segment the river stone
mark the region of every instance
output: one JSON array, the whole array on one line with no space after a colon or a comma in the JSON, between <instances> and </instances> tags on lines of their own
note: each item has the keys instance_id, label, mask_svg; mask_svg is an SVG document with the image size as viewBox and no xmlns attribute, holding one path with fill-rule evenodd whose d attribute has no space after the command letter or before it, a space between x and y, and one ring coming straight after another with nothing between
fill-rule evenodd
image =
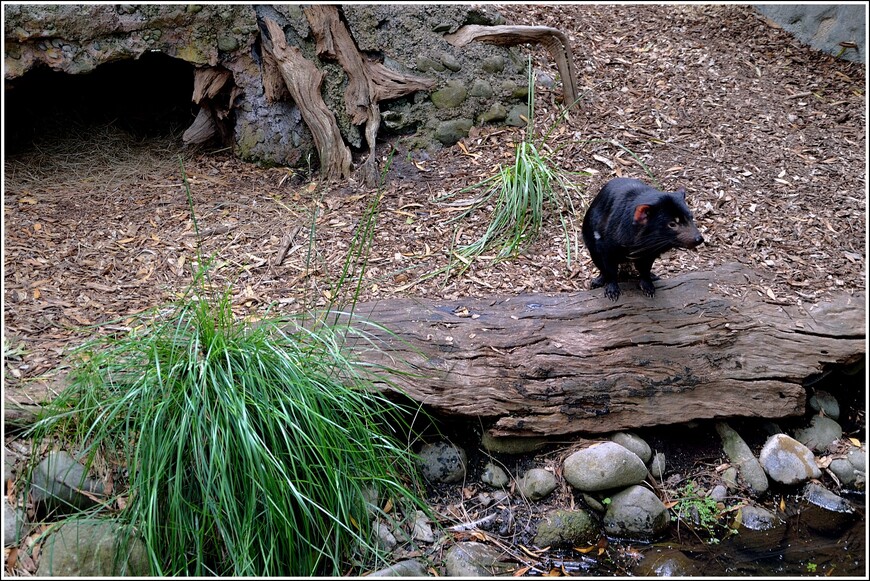
<instances>
[{"instance_id":1,"label":"river stone","mask_svg":"<svg viewBox=\"0 0 870 581\"><path fill-rule=\"evenodd\" d=\"M582 546L595 543L600 536L600 532L595 519L586 510L554 510L546 514L539 522L533 544L538 547L557 546Z\"/></svg>"},{"instance_id":2,"label":"river stone","mask_svg":"<svg viewBox=\"0 0 870 581\"><path fill-rule=\"evenodd\" d=\"M661 481L664 477L666 469L666 458L664 453L658 452L651 459L648 466L650 472L655 479Z\"/></svg>"},{"instance_id":3,"label":"river stone","mask_svg":"<svg viewBox=\"0 0 870 581\"><path fill-rule=\"evenodd\" d=\"M16 470L15 467L15 463L8 453L4 450L3 457L3 473L4 493L5 491L6 483L14 479L15 474Z\"/></svg>"},{"instance_id":4,"label":"river stone","mask_svg":"<svg viewBox=\"0 0 870 581\"><path fill-rule=\"evenodd\" d=\"M643 541L650 541L661 535L668 527L670 519L667 509L655 494L643 486L634 485L614 495L603 518L603 525L607 534L615 537Z\"/></svg>"},{"instance_id":5,"label":"river stone","mask_svg":"<svg viewBox=\"0 0 870 581\"><path fill-rule=\"evenodd\" d=\"M493 488L502 488L508 485L509 481L509 478L505 471L500 467L489 461L485 466L480 478L481 481Z\"/></svg>"},{"instance_id":6,"label":"river stone","mask_svg":"<svg viewBox=\"0 0 870 581\"><path fill-rule=\"evenodd\" d=\"M632 569L632 573L637 576L650 577L685 577L696 576L700 574L693 560L681 551L670 548L658 548L654 550L645 552L641 561Z\"/></svg>"},{"instance_id":7,"label":"river stone","mask_svg":"<svg viewBox=\"0 0 870 581\"><path fill-rule=\"evenodd\" d=\"M4 541L4 547L17 546L26 535L28 531L23 510L12 506L7 499L3 499L3 519Z\"/></svg>"},{"instance_id":8,"label":"river stone","mask_svg":"<svg viewBox=\"0 0 870 581\"><path fill-rule=\"evenodd\" d=\"M436 91L431 94L430 99L437 109L446 109L458 107L467 97L467 91L464 85L457 81L448 81L445 87Z\"/></svg>"},{"instance_id":9,"label":"river stone","mask_svg":"<svg viewBox=\"0 0 870 581\"><path fill-rule=\"evenodd\" d=\"M127 538L124 527L110 520L90 520L86 521L68 521L55 532L48 536L42 547L37 576L76 577L145 576L149 575L149 562L144 544L139 538Z\"/></svg>"},{"instance_id":10,"label":"river stone","mask_svg":"<svg viewBox=\"0 0 870 581\"><path fill-rule=\"evenodd\" d=\"M839 537L851 524L857 516L856 511L848 501L816 483L807 483L802 496L805 502L801 509L801 523L820 534L831 537Z\"/></svg>"},{"instance_id":11,"label":"river stone","mask_svg":"<svg viewBox=\"0 0 870 581\"><path fill-rule=\"evenodd\" d=\"M437 442L424 445L418 454L421 473L428 481L436 483L449 483L462 481L466 474L467 456L463 449L448 442Z\"/></svg>"},{"instance_id":12,"label":"river stone","mask_svg":"<svg viewBox=\"0 0 870 581\"><path fill-rule=\"evenodd\" d=\"M501 562L501 554L489 545L477 542L461 542L453 545L447 552L445 556L445 569L448 577L489 577L506 572L514 568L513 564Z\"/></svg>"},{"instance_id":13,"label":"river stone","mask_svg":"<svg viewBox=\"0 0 870 581\"><path fill-rule=\"evenodd\" d=\"M469 91L469 95L486 99L493 95L493 90L490 83L482 79L477 79L473 82Z\"/></svg>"},{"instance_id":14,"label":"river stone","mask_svg":"<svg viewBox=\"0 0 870 581\"><path fill-rule=\"evenodd\" d=\"M527 471L517 482L517 487L524 497L535 502L549 495L557 487L557 481L555 476L550 472L546 470L538 468L534 468Z\"/></svg>"},{"instance_id":15,"label":"river stone","mask_svg":"<svg viewBox=\"0 0 870 581\"><path fill-rule=\"evenodd\" d=\"M428 576L428 571L426 566L420 559L410 559L397 562L385 568L373 572L368 575L369 577L374 576L419 577L424 577Z\"/></svg>"},{"instance_id":16,"label":"river stone","mask_svg":"<svg viewBox=\"0 0 870 581\"><path fill-rule=\"evenodd\" d=\"M852 448L842 457L834 458L830 463L829 468L843 485L855 490L864 490L866 481L866 458L864 450L860 448Z\"/></svg>"},{"instance_id":17,"label":"river stone","mask_svg":"<svg viewBox=\"0 0 870 581\"><path fill-rule=\"evenodd\" d=\"M398 541L388 525L381 521L377 521L375 524L374 530L376 545L386 551L390 551L396 547L398 543Z\"/></svg>"},{"instance_id":18,"label":"river stone","mask_svg":"<svg viewBox=\"0 0 870 581\"><path fill-rule=\"evenodd\" d=\"M743 439L726 422L717 422L715 428L722 441L723 449L731 461L736 467L740 475L753 494L760 495L768 489L769 484L763 468Z\"/></svg>"},{"instance_id":19,"label":"river stone","mask_svg":"<svg viewBox=\"0 0 870 581\"><path fill-rule=\"evenodd\" d=\"M496 102L486 111L480 114L478 117L480 123L486 123L490 122L501 121L505 119L507 115L507 109L500 102Z\"/></svg>"},{"instance_id":20,"label":"river stone","mask_svg":"<svg viewBox=\"0 0 870 581\"><path fill-rule=\"evenodd\" d=\"M821 452L825 451L834 441L840 439L843 433L842 429L838 423L830 418L820 415L812 417L810 426L802 429L795 430L794 434L794 438L809 448L814 451Z\"/></svg>"},{"instance_id":21,"label":"river stone","mask_svg":"<svg viewBox=\"0 0 870 581\"><path fill-rule=\"evenodd\" d=\"M604 442L578 451L572 454L564 461L563 474L567 482L576 489L583 491L597 491L624 487L641 482L646 478L648 471L642 460L634 453L622 446L613 442Z\"/></svg>"},{"instance_id":22,"label":"river stone","mask_svg":"<svg viewBox=\"0 0 870 581\"><path fill-rule=\"evenodd\" d=\"M733 537L733 543L743 550L755 553L762 553L766 554L780 546L787 532L787 524L773 513L759 506L748 505L740 508L740 524L737 529L739 533Z\"/></svg>"},{"instance_id":23,"label":"river stone","mask_svg":"<svg viewBox=\"0 0 870 581\"><path fill-rule=\"evenodd\" d=\"M422 72L427 72L431 70L437 72L441 72L445 70L444 65L439 61L427 56L422 55L417 57L416 64L416 69Z\"/></svg>"},{"instance_id":24,"label":"river stone","mask_svg":"<svg viewBox=\"0 0 870 581\"><path fill-rule=\"evenodd\" d=\"M833 395L825 391L820 390L810 397L809 402L808 402L811 409L817 412L823 411L824 415L834 420L838 420L840 413L839 403Z\"/></svg>"},{"instance_id":25,"label":"river stone","mask_svg":"<svg viewBox=\"0 0 870 581\"><path fill-rule=\"evenodd\" d=\"M460 140L468 135L474 123L469 119L460 118L458 119L453 119L439 123L435 131L435 138L445 146L450 146L455 144Z\"/></svg>"},{"instance_id":26,"label":"river stone","mask_svg":"<svg viewBox=\"0 0 870 581\"><path fill-rule=\"evenodd\" d=\"M730 492L738 488L738 471L733 465L724 470L721 477L723 482Z\"/></svg>"},{"instance_id":27,"label":"river stone","mask_svg":"<svg viewBox=\"0 0 870 581\"><path fill-rule=\"evenodd\" d=\"M521 105L517 104L508 111L505 122L506 125L518 127L524 127L527 125L528 111L528 107L524 104Z\"/></svg>"},{"instance_id":28,"label":"river stone","mask_svg":"<svg viewBox=\"0 0 870 581\"><path fill-rule=\"evenodd\" d=\"M56 511L60 513L68 513L73 509L84 509L97 505L96 501L80 492L82 490L94 495L99 496L103 494L103 482L86 477L85 467L80 464L69 454L63 451L53 451L38 465L34 472L31 488L32 499L36 503L44 503L48 511Z\"/></svg>"},{"instance_id":29,"label":"river stone","mask_svg":"<svg viewBox=\"0 0 870 581\"><path fill-rule=\"evenodd\" d=\"M834 458L831 462L828 468L836 477L843 486L848 487L852 487L858 480L861 473L855 469L855 468L849 460L845 458Z\"/></svg>"},{"instance_id":30,"label":"river stone","mask_svg":"<svg viewBox=\"0 0 870 581\"><path fill-rule=\"evenodd\" d=\"M444 67L454 72L457 72L461 70L462 66L458 59L454 55L447 53L443 53L440 60Z\"/></svg>"},{"instance_id":31,"label":"river stone","mask_svg":"<svg viewBox=\"0 0 870 581\"><path fill-rule=\"evenodd\" d=\"M712 489L709 496L718 502L724 502L728 495L728 491L727 487L723 484L716 484Z\"/></svg>"},{"instance_id":32,"label":"river stone","mask_svg":"<svg viewBox=\"0 0 870 581\"><path fill-rule=\"evenodd\" d=\"M819 478L821 473L810 450L798 441L784 434L775 434L767 440L760 453L760 461L765 471L773 480L785 484L795 484L803 482L811 478Z\"/></svg>"},{"instance_id":33,"label":"river stone","mask_svg":"<svg viewBox=\"0 0 870 581\"><path fill-rule=\"evenodd\" d=\"M486 72L496 74L500 73L504 70L506 63L505 58L499 55L494 55L484 59L481 64L481 68Z\"/></svg>"},{"instance_id":34,"label":"river stone","mask_svg":"<svg viewBox=\"0 0 870 581\"><path fill-rule=\"evenodd\" d=\"M646 464L650 461L652 454L651 448L642 438L631 432L619 432L611 435L610 440L619 444L633 452Z\"/></svg>"},{"instance_id":35,"label":"river stone","mask_svg":"<svg viewBox=\"0 0 870 581\"><path fill-rule=\"evenodd\" d=\"M428 518L423 511L417 510L413 527L412 539L428 543L434 542L434 534Z\"/></svg>"}]
</instances>

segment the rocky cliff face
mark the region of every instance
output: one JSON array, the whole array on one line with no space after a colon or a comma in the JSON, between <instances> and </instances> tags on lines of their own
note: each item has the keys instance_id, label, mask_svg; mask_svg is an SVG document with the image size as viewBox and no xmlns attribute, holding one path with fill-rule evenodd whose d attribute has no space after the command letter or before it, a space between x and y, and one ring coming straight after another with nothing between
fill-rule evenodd
<instances>
[{"instance_id":1,"label":"rocky cliff face","mask_svg":"<svg viewBox=\"0 0 870 581\"><path fill-rule=\"evenodd\" d=\"M324 72L322 96L335 115L344 140L353 147L364 147L360 128L352 123L343 100L348 77L336 62L322 62L316 55L313 35L301 6L207 5L100 5L5 5L5 80L8 88L27 82L27 72L40 67L76 75L87 73L106 63L138 59L145 53L158 52L191 64L196 69L211 67L230 71L231 77L220 97L201 103L232 143L235 153L243 159L271 164L292 165L307 163L314 151L311 135L290 97L270 102L264 91L261 34L263 17L279 22L290 44L295 45ZM364 58L375 59L396 72L430 78L436 83L432 92L419 92L381 104L381 132L408 135L412 146L431 148L453 144L477 124L504 121L513 110L524 110L526 97L526 62L512 49L477 43L457 49L443 38L466 24L500 24L501 16L486 8L450 5L431 6L421 5L392 6L384 5L342 5L341 15Z\"/></svg>"}]
</instances>

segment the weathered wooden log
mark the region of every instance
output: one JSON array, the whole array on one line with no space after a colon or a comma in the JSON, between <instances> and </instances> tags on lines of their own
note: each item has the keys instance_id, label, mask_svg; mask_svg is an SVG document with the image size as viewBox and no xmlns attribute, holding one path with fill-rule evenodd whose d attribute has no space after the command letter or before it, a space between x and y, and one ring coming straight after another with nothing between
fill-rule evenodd
<instances>
[{"instance_id":1,"label":"weathered wooden log","mask_svg":"<svg viewBox=\"0 0 870 581\"><path fill-rule=\"evenodd\" d=\"M333 181L347 178L350 174L351 160L350 150L344 143L334 115L325 104L320 92L323 74L314 63L306 59L298 47L288 45L283 30L276 22L267 18L263 20L270 37L264 37L264 46L271 55L303 119L310 130L320 157L320 168L324 181Z\"/></svg>"},{"instance_id":2,"label":"weathered wooden log","mask_svg":"<svg viewBox=\"0 0 870 581\"><path fill-rule=\"evenodd\" d=\"M216 67L206 67L196 69L194 76L194 89L192 99L194 103L199 104L204 100L209 100L214 99L221 90L232 77L232 73L228 70Z\"/></svg>"},{"instance_id":3,"label":"weathered wooden log","mask_svg":"<svg viewBox=\"0 0 870 581\"><path fill-rule=\"evenodd\" d=\"M804 413L807 397L805 383L832 366L852 364L865 356L865 296L844 294L832 302L802 307L778 305L754 290L740 293L759 280L757 273L739 265L726 265L709 272L692 272L656 282L657 295L649 300L628 282L618 303L606 299L601 290L568 294L542 294L467 300L398 299L356 305L355 317L382 325L394 334L373 330L377 350L364 340L351 347L366 362L414 371L414 376L395 375L392 387L438 411L483 419L494 436L592 434L712 418L743 417L780 418Z\"/></svg>"},{"instance_id":4,"label":"weathered wooden log","mask_svg":"<svg viewBox=\"0 0 870 581\"><path fill-rule=\"evenodd\" d=\"M567 36L557 29L544 26L531 26L511 25L495 26L467 25L462 27L455 32L444 37L452 45L462 47L473 41L477 41L504 46L510 46L528 43L540 43L546 48L555 62L563 83L564 101L565 108L571 108L578 102L577 81L571 46Z\"/></svg>"},{"instance_id":5,"label":"weathered wooden log","mask_svg":"<svg viewBox=\"0 0 870 581\"><path fill-rule=\"evenodd\" d=\"M330 5L314 5L303 9L317 43L318 56L330 58L339 62L348 77L345 98L346 111L354 125L365 123L365 135L370 154L361 168L364 183L370 187L376 186L378 175L376 160L376 139L381 119L379 101L396 98L421 90L428 90L435 86L435 80L391 71L379 63L363 58L346 26L342 21L337 7Z\"/></svg>"}]
</instances>

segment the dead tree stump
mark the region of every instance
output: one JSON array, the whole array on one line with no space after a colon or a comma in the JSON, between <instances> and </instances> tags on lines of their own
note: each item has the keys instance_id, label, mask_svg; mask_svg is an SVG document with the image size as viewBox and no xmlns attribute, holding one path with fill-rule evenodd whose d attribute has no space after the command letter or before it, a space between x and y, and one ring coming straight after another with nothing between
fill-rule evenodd
<instances>
[{"instance_id":1,"label":"dead tree stump","mask_svg":"<svg viewBox=\"0 0 870 581\"><path fill-rule=\"evenodd\" d=\"M352 348L365 362L413 371L413 376L396 375L392 387L435 410L488 421L492 436L593 434L712 418L740 417L780 418L804 413L807 397L805 382L832 367L854 363L865 356L864 295L842 295L832 302L802 307L779 305L752 291L741 293L759 275L740 265L725 265L711 272L692 272L656 282L658 290L653 300L627 288L617 304L606 299L600 291L463 300L399 299L356 305L355 317L382 325L396 335L373 331L381 351L360 340Z\"/></svg>"}]
</instances>

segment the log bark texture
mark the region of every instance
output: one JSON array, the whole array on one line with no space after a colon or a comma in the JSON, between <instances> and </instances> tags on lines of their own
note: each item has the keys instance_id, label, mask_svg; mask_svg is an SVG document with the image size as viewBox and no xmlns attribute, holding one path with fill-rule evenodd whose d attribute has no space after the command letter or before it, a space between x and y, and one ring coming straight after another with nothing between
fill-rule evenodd
<instances>
[{"instance_id":1,"label":"log bark texture","mask_svg":"<svg viewBox=\"0 0 870 581\"><path fill-rule=\"evenodd\" d=\"M336 60L347 74L348 82L345 91L345 106L352 123L356 125L365 123L365 135L370 154L361 169L364 183L371 188L377 185L378 173L376 158L376 138L381 122L379 102L388 99L393 99L419 91L434 88L435 80L391 71L381 64L364 58L339 15L338 7L329 5L315 5L303 9L316 40L318 57Z\"/></svg>"},{"instance_id":2,"label":"log bark texture","mask_svg":"<svg viewBox=\"0 0 870 581\"><path fill-rule=\"evenodd\" d=\"M306 59L298 47L288 45L283 30L274 20L263 19L270 38L264 38L264 44L274 61L293 99L300 111L302 117L311 132L320 157L320 168L324 181L336 181L345 179L350 176L351 154L349 149L344 143L334 115L325 104L320 93L323 74L314 63Z\"/></svg>"},{"instance_id":3,"label":"log bark texture","mask_svg":"<svg viewBox=\"0 0 870 581\"><path fill-rule=\"evenodd\" d=\"M438 411L488 420L492 436L592 434L711 418L742 417L780 418L804 413L807 395L804 383L832 366L857 362L865 355L865 297L844 294L835 301L804 307L776 305L752 290L741 294L759 275L739 265L725 265L711 272L691 272L658 282L654 299L644 297L632 282L621 283L624 291L618 303L607 300L601 290L571 294L540 294L501 298L456 300L401 299L356 305L355 317L379 324L396 334L373 332L382 352L362 340L352 347L367 363L414 369L415 376L396 376L394 388Z\"/></svg>"}]
</instances>

